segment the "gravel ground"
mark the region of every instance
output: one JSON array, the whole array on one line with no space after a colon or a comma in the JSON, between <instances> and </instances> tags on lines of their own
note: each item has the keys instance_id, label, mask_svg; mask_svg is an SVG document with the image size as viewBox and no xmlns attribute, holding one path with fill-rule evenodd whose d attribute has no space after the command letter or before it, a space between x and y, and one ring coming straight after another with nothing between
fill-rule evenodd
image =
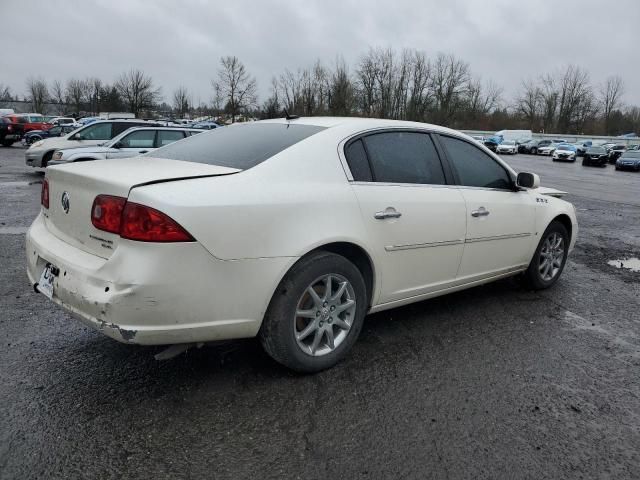
<instances>
[{"instance_id":1,"label":"gravel ground","mask_svg":"<svg viewBox=\"0 0 640 480\"><path fill-rule=\"evenodd\" d=\"M122 345L86 328L32 290L25 275L24 232L38 211L41 173L25 166L21 147L0 149L0 379L0 479L95 478L306 478L630 478L640 478L640 273L607 265L608 260L640 256L640 174L554 163L548 158L520 155L506 158L516 169L539 172L543 184L571 192L568 199L576 204L580 225L578 244L559 283L549 291L525 291L515 278L367 317L361 338L347 360L332 370L309 376L294 375L270 361L254 339L209 346L161 363L152 359L158 348Z\"/></svg>"}]
</instances>

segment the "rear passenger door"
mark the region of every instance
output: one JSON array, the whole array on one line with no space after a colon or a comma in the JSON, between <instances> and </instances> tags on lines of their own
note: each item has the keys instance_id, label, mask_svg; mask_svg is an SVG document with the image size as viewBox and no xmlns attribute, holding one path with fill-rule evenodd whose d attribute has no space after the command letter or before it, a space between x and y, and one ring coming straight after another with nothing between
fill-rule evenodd
<instances>
[{"instance_id":1,"label":"rear passenger door","mask_svg":"<svg viewBox=\"0 0 640 480\"><path fill-rule=\"evenodd\" d=\"M155 148L159 148L185 138L185 132L178 130L158 130L156 140Z\"/></svg>"},{"instance_id":2,"label":"rear passenger door","mask_svg":"<svg viewBox=\"0 0 640 480\"><path fill-rule=\"evenodd\" d=\"M522 268L529 263L535 237L535 197L526 192L515 189L513 180L506 168L490 155L470 142L459 138L445 135L438 135L452 169L466 204L466 232L464 252L458 276L460 281L472 281L497 275Z\"/></svg>"},{"instance_id":3,"label":"rear passenger door","mask_svg":"<svg viewBox=\"0 0 640 480\"><path fill-rule=\"evenodd\" d=\"M349 141L343 151L353 179L351 184L359 203L378 271L379 293L373 304L390 303L436 291L455 279L463 250L465 231L465 202L459 190L448 185L446 174L431 136L428 132L395 130L367 134Z\"/></svg>"}]
</instances>

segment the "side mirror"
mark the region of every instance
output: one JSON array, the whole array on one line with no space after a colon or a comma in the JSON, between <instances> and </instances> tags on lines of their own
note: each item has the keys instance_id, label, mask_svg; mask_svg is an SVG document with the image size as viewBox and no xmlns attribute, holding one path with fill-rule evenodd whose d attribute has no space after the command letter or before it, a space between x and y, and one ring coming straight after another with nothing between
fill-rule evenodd
<instances>
[{"instance_id":1,"label":"side mirror","mask_svg":"<svg viewBox=\"0 0 640 480\"><path fill-rule=\"evenodd\" d=\"M120 142L117 142L111 147L117 149L121 149L123 146L124 145Z\"/></svg>"},{"instance_id":2,"label":"side mirror","mask_svg":"<svg viewBox=\"0 0 640 480\"><path fill-rule=\"evenodd\" d=\"M532 189L538 188L540 184L540 179L537 174L525 172L522 172L517 174L516 185L519 187L525 188Z\"/></svg>"},{"instance_id":3,"label":"side mirror","mask_svg":"<svg viewBox=\"0 0 640 480\"><path fill-rule=\"evenodd\" d=\"M71 140L82 140L81 134L77 133L71 137Z\"/></svg>"}]
</instances>

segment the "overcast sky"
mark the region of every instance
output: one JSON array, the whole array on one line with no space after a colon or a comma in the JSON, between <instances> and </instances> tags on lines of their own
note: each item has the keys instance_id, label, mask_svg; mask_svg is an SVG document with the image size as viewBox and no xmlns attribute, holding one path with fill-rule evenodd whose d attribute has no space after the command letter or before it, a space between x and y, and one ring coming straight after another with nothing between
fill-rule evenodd
<instances>
[{"instance_id":1,"label":"overcast sky","mask_svg":"<svg viewBox=\"0 0 640 480\"><path fill-rule=\"evenodd\" d=\"M545 0L529 1L497 0L385 0L216 1L194 0L16 1L0 0L1 28L3 42L0 72L0 84L8 84L14 92L24 93L25 79L31 75L63 81L70 77L97 77L110 82L126 69L139 68L151 75L169 102L174 88L184 84L192 94L194 102L210 102L213 95L210 81L215 76L221 55L236 55L257 79L261 103L269 93L270 78L284 70L307 66L319 58L331 65L339 54L352 66L370 46L421 49L431 56L439 52L452 53L470 63L473 72L504 87L507 101L516 95L522 79L554 71L571 62L589 70L594 86L612 74L621 74L626 86L625 102L640 104L640 0Z\"/></svg>"}]
</instances>

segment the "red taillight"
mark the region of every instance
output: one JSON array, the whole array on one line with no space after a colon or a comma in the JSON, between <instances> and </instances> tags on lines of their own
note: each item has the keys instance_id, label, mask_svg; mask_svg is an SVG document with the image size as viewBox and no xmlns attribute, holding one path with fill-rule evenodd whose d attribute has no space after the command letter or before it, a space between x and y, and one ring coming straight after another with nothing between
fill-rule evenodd
<instances>
[{"instance_id":1,"label":"red taillight","mask_svg":"<svg viewBox=\"0 0 640 480\"><path fill-rule=\"evenodd\" d=\"M41 204L44 208L48 209L49 207L49 186L48 181L45 177L42 184L41 195Z\"/></svg>"},{"instance_id":2,"label":"red taillight","mask_svg":"<svg viewBox=\"0 0 640 480\"><path fill-rule=\"evenodd\" d=\"M194 241L193 237L187 232L176 222L165 214L150 207L134 203L127 202L124 209L120 230L120 237L128 239L149 242L189 242Z\"/></svg>"},{"instance_id":3,"label":"red taillight","mask_svg":"<svg viewBox=\"0 0 640 480\"><path fill-rule=\"evenodd\" d=\"M98 195L95 199L91 211L91 220L94 227L101 230L117 234L120 232L120 226L123 210L126 202L126 198L107 195Z\"/></svg>"},{"instance_id":4,"label":"red taillight","mask_svg":"<svg viewBox=\"0 0 640 480\"><path fill-rule=\"evenodd\" d=\"M91 212L91 220L95 228L112 233L118 234L123 238L140 241L151 242L190 242L194 241L193 237L176 222L164 213L150 207L135 203L127 202L126 198L107 195L98 195L94 201Z\"/></svg>"}]
</instances>

